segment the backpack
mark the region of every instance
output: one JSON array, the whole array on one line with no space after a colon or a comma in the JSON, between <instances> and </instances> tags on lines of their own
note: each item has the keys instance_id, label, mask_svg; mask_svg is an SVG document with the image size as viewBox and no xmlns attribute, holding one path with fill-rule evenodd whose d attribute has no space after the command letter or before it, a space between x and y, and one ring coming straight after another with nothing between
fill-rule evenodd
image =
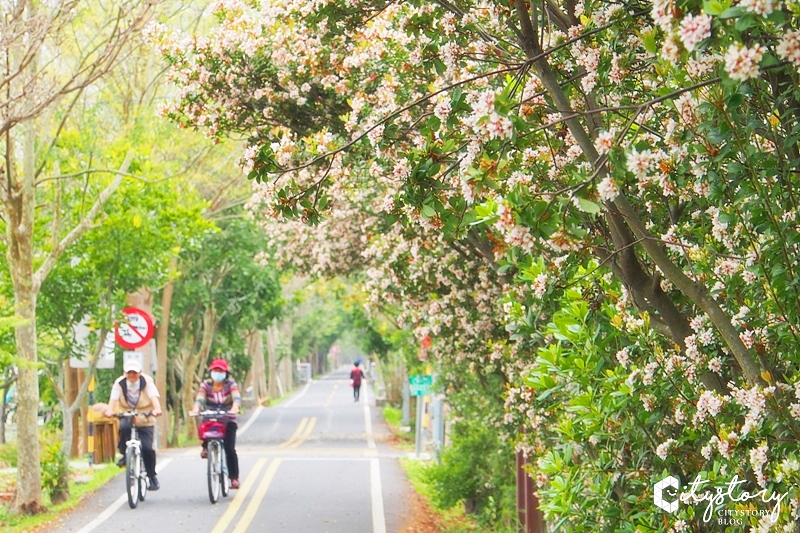
<instances>
[{"instance_id":1,"label":"backpack","mask_svg":"<svg viewBox=\"0 0 800 533\"><path fill-rule=\"evenodd\" d=\"M123 377L120 382L119 381L125 400L125 402L128 403L127 391L127 379ZM140 393L145 390L146 385L146 381L143 375L140 375L139 382L139 389ZM131 409L136 409L136 406L130 406Z\"/></svg>"}]
</instances>

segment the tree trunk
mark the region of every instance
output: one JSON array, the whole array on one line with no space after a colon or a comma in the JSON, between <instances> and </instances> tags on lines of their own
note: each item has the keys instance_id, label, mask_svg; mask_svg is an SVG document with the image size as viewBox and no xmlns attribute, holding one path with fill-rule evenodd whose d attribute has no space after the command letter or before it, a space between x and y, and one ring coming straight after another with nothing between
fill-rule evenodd
<instances>
[{"instance_id":1,"label":"tree trunk","mask_svg":"<svg viewBox=\"0 0 800 533\"><path fill-rule=\"evenodd\" d=\"M14 172L13 141L9 132L7 139L6 189L3 194L6 214L7 239L8 243L7 257L14 290L16 316L24 321L15 327L15 338L18 358L17 413L18 441L27 445L18 447L18 472L16 492L12 510L18 513L35 514L43 511L41 484L38 433L38 415L39 397L37 359L36 313L36 300L39 287L34 284L33 255L34 195L34 138L32 120L25 124L23 140L23 167L21 177Z\"/></svg>"},{"instance_id":2,"label":"tree trunk","mask_svg":"<svg viewBox=\"0 0 800 533\"><path fill-rule=\"evenodd\" d=\"M283 356L280 360L278 372L281 372L282 380L287 395L294 388L293 371L293 354L292 350L293 334L293 325L292 316L288 315L281 323L279 338L283 338L284 345L288 347L288 353Z\"/></svg>"},{"instance_id":3,"label":"tree trunk","mask_svg":"<svg viewBox=\"0 0 800 533\"><path fill-rule=\"evenodd\" d=\"M6 399L12 386L16 379L15 377L10 377L5 381L0 389L2 392L2 398L0 398L0 444L6 444L5 433L5 422L7 414L7 406Z\"/></svg>"},{"instance_id":4,"label":"tree trunk","mask_svg":"<svg viewBox=\"0 0 800 533\"><path fill-rule=\"evenodd\" d=\"M172 429L169 440L169 446L174 447L178 445L181 428L181 423L182 417L180 397L177 388L177 378L176 380L177 369L173 366L171 371L168 377L170 394L168 398L169 403L171 403L173 420Z\"/></svg>"},{"instance_id":5,"label":"tree trunk","mask_svg":"<svg viewBox=\"0 0 800 533\"><path fill-rule=\"evenodd\" d=\"M277 384L277 345L275 333L273 330L275 324L271 324L266 331L266 343L268 358L268 377L267 390L269 398L278 398L279 394Z\"/></svg>"},{"instance_id":6,"label":"tree trunk","mask_svg":"<svg viewBox=\"0 0 800 533\"><path fill-rule=\"evenodd\" d=\"M264 353L263 332L257 329L253 329L248 332L248 352L252 359L252 369L251 373L252 377L253 397L258 405L266 398L270 397L265 369L264 358Z\"/></svg>"},{"instance_id":7,"label":"tree trunk","mask_svg":"<svg viewBox=\"0 0 800 533\"><path fill-rule=\"evenodd\" d=\"M196 388L199 384L196 375L198 368L205 367L212 343L218 321L216 312L213 304L209 303L205 309L203 317L203 335L201 345L197 353L188 358L184 369L183 390L183 401L184 409L188 412L193 406ZM186 419L186 434L188 438L192 438L196 431L196 424L194 419Z\"/></svg>"},{"instance_id":8,"label":"tree trunk","mask_svg":"<svg viewBox=\"0 0 800 533\"><path fill-rule=\"evenodd\" d=\"M157 366L156 377L156 385L161 395L162 393L164 399L163 404L165 410L169 406L168 402L166 398L167 382L167 359L168 337L171 306L174 289L174 281L172 278L162 290L161 299L161 318L156 331ZM162 416L157 420L158 430L158 447L166 447L168 438L169 418L166 416ZM177 268L177 257L171 259L170 268L172 274Z\"/></svg>"},{"instance_id":9,"label":"tree trunk","mask_svg":"<svg viewBox=\"0 0 800 533\"><path fill-rule=\"evenodd\" d=\"M78 439L80 434L78 413L75 409L70 413L62 406L65 418L64 423L64 442L69 444L69 457L74 458L79 456L79 443ZM74 404L78 394L78 385L77 370L72 368L68 360L64 362L65 372L65 386L66 406Z\"/></svg>"},{"instance_id":10,"label":"tree trunk","mask_svg":"<svg viewBox=\"0 0 800 533\"><path fill-rule=\"evenodd\" d=\"M153 294L148 288L142 288L135 293L128 294L126 301L131 306L144 310L153 318L152 310L153 306ZM134 350L142 354L143 373L151 375L153 347L152 339L146 344ZM162 393L161 388L158 393Z\"/></svg>"}]
</instances>

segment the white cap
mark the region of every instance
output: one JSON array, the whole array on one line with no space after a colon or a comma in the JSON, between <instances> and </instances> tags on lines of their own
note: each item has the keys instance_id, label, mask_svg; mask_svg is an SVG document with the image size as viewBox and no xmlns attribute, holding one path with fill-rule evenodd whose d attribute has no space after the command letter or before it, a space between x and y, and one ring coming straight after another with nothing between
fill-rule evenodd
<instances>
[{"instance_id":1,"label":"white cap","mask_svg":"<svg viewBox=\"0 0 800 533\"><path fill-rule=\"evenodd\" d=\"M134 358L130 358L125 360L123 368L125 372L132 371L141 372L142 370L140 361Z\"/></svg>"}]
</instances>

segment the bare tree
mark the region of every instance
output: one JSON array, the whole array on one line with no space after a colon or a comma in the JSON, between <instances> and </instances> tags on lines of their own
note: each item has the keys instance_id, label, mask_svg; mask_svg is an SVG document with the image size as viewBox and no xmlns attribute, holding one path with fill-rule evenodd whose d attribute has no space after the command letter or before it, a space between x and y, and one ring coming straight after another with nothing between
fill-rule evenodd
<instances>
[{"instance_id":1,"label":"bare tree","mask_svg":"<svg viewBox=\"0 0 800 533\"><path fill-rule=\"evenodd\" d=\"M36 321L36 301L42 284L63 252L87 231L104 203L117 189L132 160L129 152L114 173L114 179L92 199L91 206L72 228L62 228L56 215L50 239L37 243L34 232L37 202L37 176L43 169L48 147L37 146L37 126L42 125L65 97L75 96L107 74L134 48L137 36L153 12L154 3L133 1L107 4L75 0L44 5L25 0L0 5L0 51L5 63L0 79L0 134L5 137L5 157L0 172L0 194L9 268L14 291L15 313L23 321L14 331L19 362L18 383L18 439L27 445L19 447L17 488L13 508L16 512L34 514L42 510L41 487L37 423L39 402Z\"/></svg>"}]
</instances>

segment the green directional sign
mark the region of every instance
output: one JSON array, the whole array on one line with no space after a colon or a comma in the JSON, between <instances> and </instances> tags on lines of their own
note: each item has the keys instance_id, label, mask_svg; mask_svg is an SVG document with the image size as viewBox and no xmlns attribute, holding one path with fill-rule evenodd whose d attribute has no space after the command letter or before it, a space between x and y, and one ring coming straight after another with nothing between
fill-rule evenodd
<instances>
[{"instance_id":1,"label":"green directional sign","mask_svg":"<svg viewBox=\"0 0 800 533\"><path fill-rule=\"evenodd\" d=\"M433 381L433 377L431 375L417 374L409 377L410 395L415 396L424 396L429 395Z\"/></svg>"}]
</instances>

